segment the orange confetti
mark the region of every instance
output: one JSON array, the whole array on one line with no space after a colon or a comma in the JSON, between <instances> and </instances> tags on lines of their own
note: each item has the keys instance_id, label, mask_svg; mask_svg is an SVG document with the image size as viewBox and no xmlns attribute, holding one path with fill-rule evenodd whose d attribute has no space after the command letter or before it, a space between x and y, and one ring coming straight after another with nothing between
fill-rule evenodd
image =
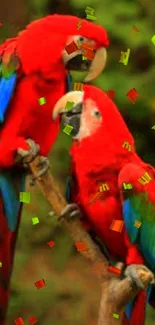
<instances>
[{"instance_id":1,"label":"orange confetti","mask_svg":"<svg viewBox=\"0 0 155 325\"><path fill-rule=\"evenodd\" d=\"M117 232L121 232L124 224L124 221L122 220L117 220L113 219L113 221L110 227L110 229Z\"/></svg>"},{"instance_id":2,"label":"orange confetti","mask_svg":"<svg viewBox=\"0 0 155 325\"><path fill-rule=\"evenodd\" d=\"M84 251L88 250L86 244L83 242L76 242L76 245L77 251Z\"/></svg>"},{"instance_id":3,"label":"orange confetti","mask_svg":"<svg viewBox=\"0 0 155 325\"><path fill-rule=\"evenodd\" d=\"M121 274L121 270L115 267L111 266L109 266L108 269L108 271L117 275L120 275Z\"/></svg>"}]
</instances>

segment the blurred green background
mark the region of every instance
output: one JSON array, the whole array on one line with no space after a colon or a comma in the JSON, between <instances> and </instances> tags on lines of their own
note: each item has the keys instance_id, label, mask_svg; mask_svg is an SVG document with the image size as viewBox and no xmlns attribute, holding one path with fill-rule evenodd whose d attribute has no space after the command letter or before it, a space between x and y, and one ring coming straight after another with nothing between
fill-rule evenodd
<instances>
[{"instance_id":1,"label":"blurred green background","mask_svg":"<svg viewBox=\"0 0 155 325\"><path fill-rule=\"evenodd\" d=\"M77 15L81 18L85 18L85 10L86 6L94 7L97 18L96 23L103 25L107 30L111 41L111 45L108 51L108 61L105 72L93 83L106 91L113 89L116 93L115 101L135 138L137 151L144 160L155 165L155 155L154 151L155 133L151 128L155 123L155 97L154 93L155 77L155 47L151 41L151 39L155 33L155 2L151 0L116 0L97 0L93 1L87 0L7 0L0 2L0 21L2 25L0 29L0 42L8 37L15 36L17 32L25 27L30 21L48 14L56 13ZM30 188L26 189L31 191L31 204L25 206L20 227L12 283L11 299L9 308L7 325L14 323L14 319L22 317L27 325L28 319L32 314L36 317L39 325L93 325L97 324L98 307L100 299L100 287L98 281L91 271L90 267L75 250L68 235L56 222L56 218L48 215L50 208L37 187ZM68 152L72 139L61 131L57 142L52 150L50 158L52 172L64 194L65 182L69 167L69 157ZM127 99L126 92L135 87L139 95L135 106ZM128 66L126 66L119 62L120 52L127 50L128 47L131 51ZM147 325L155 325L155 314L152 309L147 308ZM47 285L38 291L33 283L43 278ZM73 81L82 82L84 76L80 73L72 73ZM41 222L33 227L31 217L38 217ZM56 245L50 248L47 244L49 240L54 240ZM132 30L133 24L138 28L139 32Z\"/></svg>"}]
</instances>

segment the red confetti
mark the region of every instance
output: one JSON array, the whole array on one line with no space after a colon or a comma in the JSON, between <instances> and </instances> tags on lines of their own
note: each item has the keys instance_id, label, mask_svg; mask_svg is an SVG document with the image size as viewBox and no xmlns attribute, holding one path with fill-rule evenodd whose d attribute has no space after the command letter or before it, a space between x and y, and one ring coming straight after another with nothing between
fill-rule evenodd
<instances>
[{"instance_id":1,"label":"red confetti","mask_svg":"<svg viewBox=\"0 0 155 325\"><path fill-rule=\"evenodd\" d=\"M24 323L23 319L20 317L18 319L14 320L15 324L18 325L23 325Z\"/></svg>"},{"instance_id":2,"label":"red confetti","mask_svg":"<svg viewBox=\"0 0 155 325\"><path fill-rule=\"evenodd\" d=\"M120 275L121 274L121 270L118 269L118 268L111 266L109 266L108 269L108 271L117 275Z\"/></svg>"},{"instance_id":3,"label":"red confetti","mask_svg":"<svg viewBox=\"0 0 155 325\"><path fill-rule=\"evenodd\" d=\"M133 104L135 104L134 99L139 96L139 95L136 90L137 89L133 88L131 89L130 89L128 93L126 95Z\"/></svg>"},{"instance_id":4,"label":"red confetti","mask_svg":"<svg viewBox=\"0 0 155 325\"><path fill-rule=\"evenodd\" d=\"M2 25L2 23L0 23L0 28Z\"/></svg>"},{"instance_id":5,"label":"red confetti","mask_svg":"<svg viewBox=\"0 0 155 325\"><path fill-rule=\"evenodd\" d=\"M42 279L36 282L35 283L36 288L37 286L37 289L39 289L45 286L46 285L44 279Z\"/></svg>"},{"instance_id":6,"label":"red confetti","mask_svg":"<svg viewBox=\"0 0 155 325\"><path fill-rule=\"evenodd\" d=\"M37 319L32 315L28 320L29 323L33 325L34 324L37 322Z\"/></svg>"},{"instance_id":7,"label":"red confetti","mask_svg":"<svg viewBox=\"0 0 155 325\"><path fill-rule=\"evenodd\" d=\"M111 99L116 97L115 91L113 90L108 90L107 94L110 99L111 97Z\"/></svg>"},{"instance_id":8,"label":"red confetti","mask_svg":"<svg viewBox=\"0 0 155 325\"><path fill-rule=\"evenodd\" d=\"M84 52L84 56L89 60L93 60L93 59L95 55L95 53L91 50L85 50Z\"/></svg>"},{"instance_id":9,"label":"red confetti","mask_svg":"<svg viewBox=\"0 0 155 325\"><path fill-rule=\"evenodd\" d=\"M55 242L53 241L51 241L47 243L50 247L53 247L55 244Z\"/></svg>"},{"instance_id":10,"label":"red confetti","mask_svg":"<svg viewBox=\"0 0 155 325\"><path fill-rule=\"evenodd\" d=\"M75 42L74 41L72 42L65 47L66 52L69 54L70 54L78 50L78 48Z\"/></svg>"},{"instance_id":11,"label":"red confetti","mask_svg":"<svg viewBox=\"0 0 155 325\"><path fill-rule=\"evenodd\" d=\"M97 47L96 46L89 43L85 43L81 44L80 48L86 50L93 50Z\"/></svg>"}]
</instances>

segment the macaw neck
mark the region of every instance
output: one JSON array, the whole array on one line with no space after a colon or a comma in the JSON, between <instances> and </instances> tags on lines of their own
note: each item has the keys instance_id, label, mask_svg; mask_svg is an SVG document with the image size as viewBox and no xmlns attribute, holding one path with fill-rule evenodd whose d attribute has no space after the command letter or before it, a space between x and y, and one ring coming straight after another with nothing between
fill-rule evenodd
<instances>
[{"instance_id":1,"label":"macaw neck","mask_svg":"<svg viewBox=\"0 0 155 325\"><path fill-rule=\"evenodd\" d=\"M122 146L118 147L113 144L110 140L107 144L105 140L103 145L101 141L87 141L87 138L80 143L78 141L74 141L73 145L70 152L74 162L77 173L88 174L98 174L105 169L118 171L122 169L124 165L130 162L137 164L144 165L144 164L137 154L133 145L132 152L131 152L126 149L122 148Z\"/></svg>"}]
</instances>

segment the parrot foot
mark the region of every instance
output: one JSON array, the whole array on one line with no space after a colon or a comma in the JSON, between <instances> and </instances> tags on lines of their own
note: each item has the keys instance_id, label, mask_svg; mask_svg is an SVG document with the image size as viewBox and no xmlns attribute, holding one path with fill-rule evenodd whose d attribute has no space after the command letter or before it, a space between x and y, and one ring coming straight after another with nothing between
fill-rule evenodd
<instances>
[{"instance_id":1,"label":"parrot foot","mask_svg":"<svg viewBox=\"0 0 155 325\"><path fill-rule=\"evenodd\" d=\"M80 209L78 205L74 203L70 204L67 204L65 208L63 209L59 218L61 219L59 220L65 219L63 218L67 218L67 220L69 220L76 216L77 217L79 217L81 219L83 216Z\"/></svg>"},{"instance_id":2,"label":"parrot foot","mask_svg":"<svg viewBox=\"0 0 155 325\"><path fill-rule=\"evenodd\" d=\"M30 181L30 185L33 186L35 185L36 180L40 178L40 177L46 173L50 166L50 162L48 158L43 156L40 156L40 160L38 165L36 166L39 167L40 170L39 171L35 177L33 175Z\"/></svg>"},{"instance_id":3,"label":"parrot foot","mask_svg":"<svg viewBox=\"0 0 155 325\"><path fill-rule=\"evenodd\" d=\"M128 266L125 271L124 273L125 275L129 280L133 286L135 285L140 289L146 290L146 287L143 282L142 279L148 282L148 278L150 278L150 284L154 284L155 282L154 274L144 265L140 264L133 264L129 266ZM149 273L148 275L146 274Z\"/></svg>"},{"instance_id":4,"label":"parrot foot","mask_svg":"<svg viewBox=\"0 0 155 325\"><path fill-rule=\"evenodd\" d=\"M38 153L40 149L40 146L37 144L31 139L27 139L26 141L28 144L30 148L29 150L25 150L21 148L19 148L17 149L17 153L22 159L24 164L28 164L29 163L35 158Z\"/></svg>"}]
</instances>

